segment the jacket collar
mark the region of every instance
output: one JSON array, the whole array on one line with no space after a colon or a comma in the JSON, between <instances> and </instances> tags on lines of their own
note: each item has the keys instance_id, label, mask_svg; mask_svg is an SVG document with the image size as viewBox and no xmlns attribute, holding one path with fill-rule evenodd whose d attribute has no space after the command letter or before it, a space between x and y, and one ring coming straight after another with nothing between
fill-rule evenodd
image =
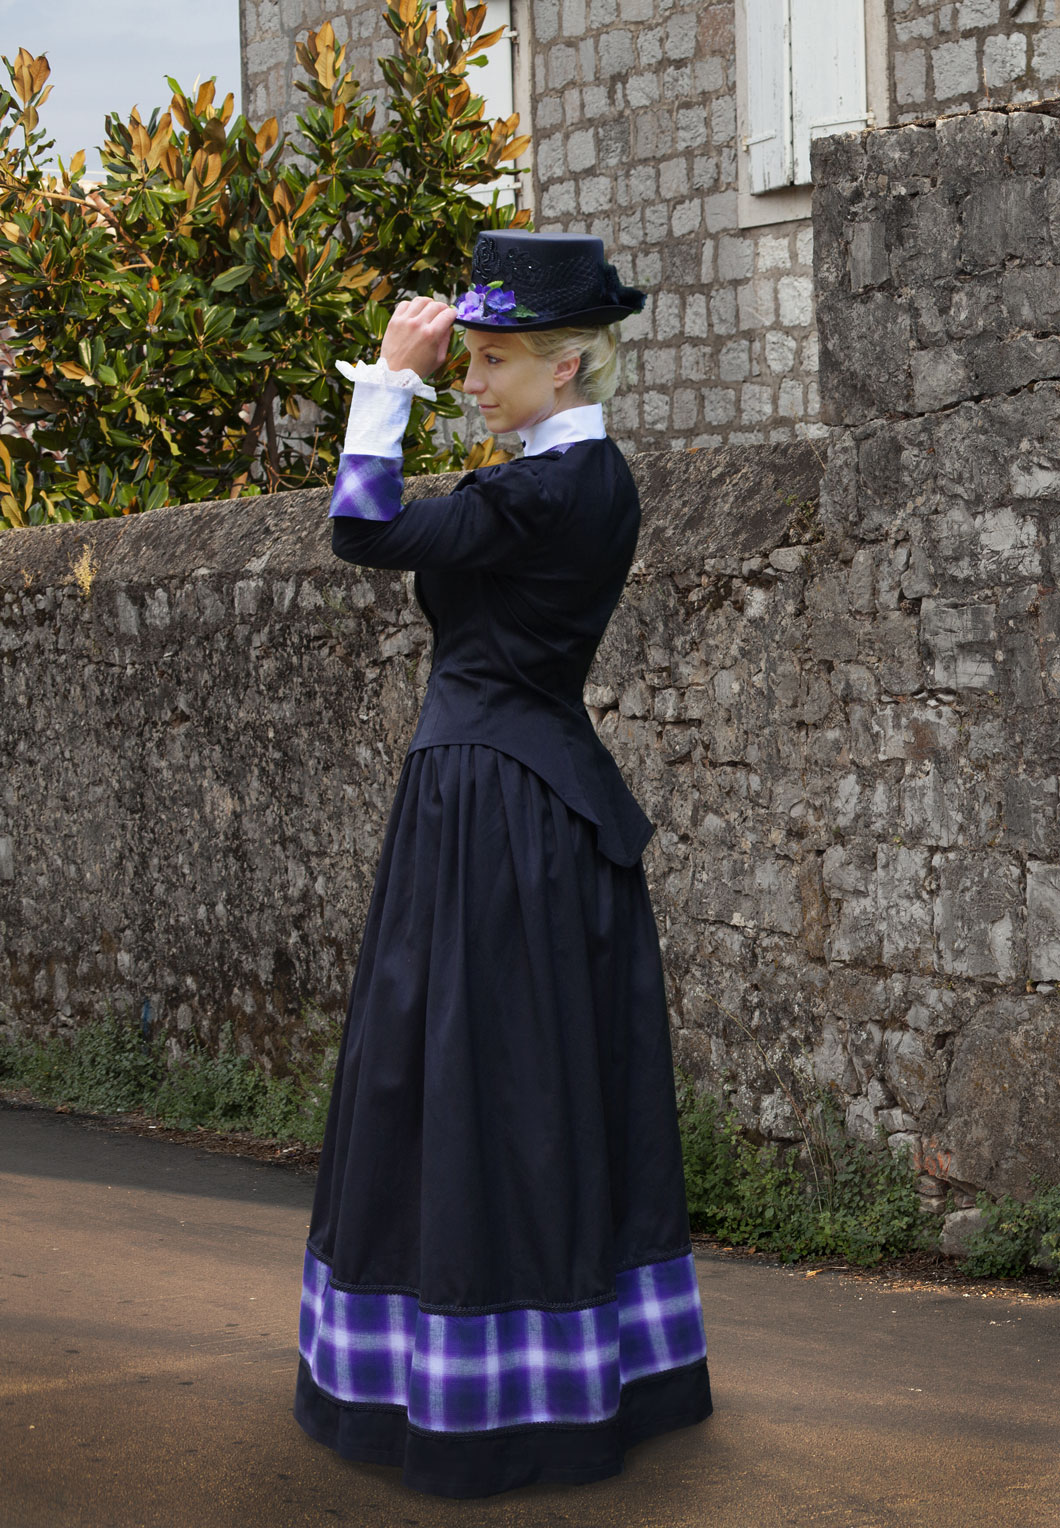
<instances>
[{"instance_id":1,"label":"jacket collar","mask_svg":"<svg viewBox=\"0 0 1060 1528\"><path fill-rule=\"evenodd\" d=\"M563 410L550 416L539 423L519 432L525 456L533 456L558 447L564 447L583 440L604 438L606 434L603 418L602 406L597 403Z\"/></svg>"}]
</instances>

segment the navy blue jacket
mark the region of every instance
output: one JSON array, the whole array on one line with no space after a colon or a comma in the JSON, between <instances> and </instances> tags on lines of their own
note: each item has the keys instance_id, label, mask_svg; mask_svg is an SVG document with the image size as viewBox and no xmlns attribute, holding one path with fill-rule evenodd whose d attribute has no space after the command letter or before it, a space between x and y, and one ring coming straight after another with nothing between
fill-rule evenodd
<instances>
[{"instance_id":1,"label":"navy blue jacket","mask_svg":"<svg viewBox=\"0 0 1060 1528\"><path fill-rule=\"evenodd\" d=\"M415 570L414 593L434 632L432 670L410 750L441 744L484 743L513 756L538 774L570 808L596 825L598 849L617 864L634 865L655 829L628 789L612 756L597 736L583 702L583 688L596 650L622 593L636 547L641 511L633 478L619 448L606 436L466 474L448 496L409 501L392 520L371 520L344 513L333 520L333 550L345 560L364 566Z\"/></svg>"}]
</instances>

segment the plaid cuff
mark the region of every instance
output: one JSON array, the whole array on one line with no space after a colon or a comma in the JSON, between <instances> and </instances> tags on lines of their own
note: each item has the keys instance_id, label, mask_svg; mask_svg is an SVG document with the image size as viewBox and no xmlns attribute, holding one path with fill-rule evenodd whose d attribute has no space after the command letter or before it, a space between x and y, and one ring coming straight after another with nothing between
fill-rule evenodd
<instances>
[{"instance_id":1,"label":"plaid cuff","mask_svg":"<svg viewBox=\"0 0 1060 1528\"><path fill-rule=\"evenodd\" d=\"M402 508L403 478L403 464L401 457L364 456L342 453L328 517L350 517L373 521L389 521L395 518Z\"/></svg>"},{"instance_id":2,"label":"plaid cuff","mask_svg":"<svg viewBox=\"0 0 1060 1528\"><path fill-rule=\"evenodd\" d=\"M615 1298L577 1310L512 1309L481 1315L442 1314L422 1311L415 1296L335 1289L330 1282L330 1269L307 1250L300 1320L300 1351L318 1388L339 1402L406 1407L411 1424L435 1432L479 1430L539 1423L596 1423L616 1414L622 1386L636 1379L693 1363L706 1357L706 1343L694 1264L691 1253L619 1273Z\"/></svg>"}]
</instances>

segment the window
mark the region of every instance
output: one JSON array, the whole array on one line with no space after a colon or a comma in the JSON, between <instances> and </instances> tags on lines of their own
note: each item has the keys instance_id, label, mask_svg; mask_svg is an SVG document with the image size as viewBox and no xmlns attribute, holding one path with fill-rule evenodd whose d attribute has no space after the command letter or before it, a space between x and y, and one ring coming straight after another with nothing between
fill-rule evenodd
<instances>
[{"instance_id":1,"label":"window","mask_svg":"<svg viewBox=\"0 0 1060 1528\"><path fill-rule=\"evenodd\" d=\"M809 215L810 143L817 135L858 130L875 123L879 106L886 101L886 20L884 0L737 0L737 57L739 220L741 225ZM878 116L886 120L885 105Z\"/></svg>"},{"instance_id":2,"label":"window","mask_svg":"<svg viewBox=\"0 0 1060 1528\"><path fill-rule=\"evenodd\" d=\"M516 35L512 27L512 0L486 0L486 17L480 32L485 34L504 27L504 35L480 56L486 63L469 68L467 76L472 93L484 97L484 116L491 121L499 117L507 118L513 114L515 92L513 82L513 45ZM502 173L496 180L488 185L472 189L470 195L487 204L496 190L503 205L515 202L517 190L525 177ZM444 27L444 6L441 22ZM522 125L520 131L528 130Z\"/></svg>"}]
</instances>

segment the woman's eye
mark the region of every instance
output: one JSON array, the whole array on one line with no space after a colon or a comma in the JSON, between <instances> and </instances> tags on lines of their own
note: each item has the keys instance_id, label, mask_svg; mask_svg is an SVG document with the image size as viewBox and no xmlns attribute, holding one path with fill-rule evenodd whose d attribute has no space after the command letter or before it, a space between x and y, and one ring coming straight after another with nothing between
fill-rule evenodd
<instances>
[{"instance_id":1,"label":"woman's eye","mask_svg":"<svg viewBox=\"0 0 1060 1528\"><path fill-rule=\"evenodd\" d=\"M486 356L486 364L491 366L500 363L500 358L495 356Z\"/></svg>"}]
</instances>

